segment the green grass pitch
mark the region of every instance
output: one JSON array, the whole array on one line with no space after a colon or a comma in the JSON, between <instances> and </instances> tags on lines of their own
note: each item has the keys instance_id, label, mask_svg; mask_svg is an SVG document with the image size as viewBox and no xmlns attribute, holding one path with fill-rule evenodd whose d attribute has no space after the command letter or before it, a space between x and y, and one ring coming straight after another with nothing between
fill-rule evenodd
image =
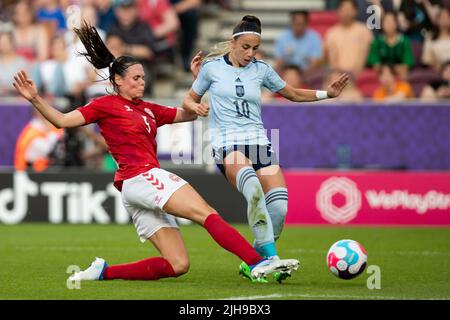
<instances>
[{"instance_id":1,"label":"green grass pitch","mask_svg":"<svg viewBox=\"0 0 450 320\"><path fill-rule=\"evenodd\" d=\"M132 225L69 225L23 224L12 226L0 225L0 299L144 299L163 300L179 299L310 299L450 299L450 228L377 228L355 227L286 227L277 245L280 257L297 258L302 262L300 269L281 285L273 280L266 284L252 283L238 276L238 267L240 260L214 243L205 230L197 226L180 226L190 254L191 266L189 273L178 278L163 279L156 281L125 281L121 280L94 282L82 282L80 289L69 290L65 284L69 274L65 272L70 265L78 265L83 269L89 265L95 256L104 257L109 264L125 263L157 255L150 243L141 244ZM368 265L379 265L381 273L381 289L368 290L367 281L371 275L365 272L355 279L343 280L334 277L326 268L325 256L329 246L337 240L349 238L359 241L365 248L368 254ZM245 225L236 225L247 239L251 239L249 228Z\"/></svg>"}]
</instances>

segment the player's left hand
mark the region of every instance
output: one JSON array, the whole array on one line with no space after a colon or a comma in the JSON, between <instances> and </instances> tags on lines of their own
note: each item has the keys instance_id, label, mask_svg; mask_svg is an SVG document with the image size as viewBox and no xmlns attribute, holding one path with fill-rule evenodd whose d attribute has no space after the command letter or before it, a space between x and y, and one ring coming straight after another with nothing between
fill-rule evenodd
<instances>
[{"instance_id":1,"label":"player's left hand","mask_svg":"<svg viewBox=\"0 0 450 320\"><path fill-rule=\"evenodd\" d=\"M327 87L327 93L329 98L334 98L338 96L342 91L347 84L349 80L349 75L345 73L343 73Z\"/></svg>"},{"instance_id":2,"label":"player's left hand","mask_svg":"<svg viewBox=\"0 0 450 320\"><path fill-rule=\"evenodd\" d=\"M199 51L194 57L191 62L190 69L195 79L198 75L200 71L203 55L202 51Z\"/></svg>"}]
</instances>

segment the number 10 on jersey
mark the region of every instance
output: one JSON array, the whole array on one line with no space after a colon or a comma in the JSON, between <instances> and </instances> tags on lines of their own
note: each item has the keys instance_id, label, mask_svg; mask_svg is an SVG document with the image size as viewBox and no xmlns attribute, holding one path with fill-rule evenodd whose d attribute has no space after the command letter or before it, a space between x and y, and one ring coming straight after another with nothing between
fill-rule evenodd
<instances>
[{"instance_id":1,"label":"number 10 on jersey","mask_svg":"<svg viewBox=\"0 0 450 320\"><path fill-rule=\"evenodd\" d=\"M245 100L235 100L233 102L236 108L237 116L238 117L243 117L250 118L250 116L249 103Z\"/></svg>"}]
</instances>

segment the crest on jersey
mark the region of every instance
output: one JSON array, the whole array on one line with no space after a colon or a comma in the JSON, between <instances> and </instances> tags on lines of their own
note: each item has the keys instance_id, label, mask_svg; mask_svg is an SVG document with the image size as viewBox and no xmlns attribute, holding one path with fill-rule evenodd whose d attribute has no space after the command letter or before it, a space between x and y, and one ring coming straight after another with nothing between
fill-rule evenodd
<instances>
[{"instance_id":1,"label":"crest on jersey","mask_svg":"<svg viewBox=\"0 0 450 320\"><path fill-rule=\"evenodd\" d=\"M243 97L245 95L244 86L242 85L237 85L235 86L236 90L236 95L239 97Z\"/></svg>"},{"instance_id":2,"label":"crest on jersey","mask_svg":"<svg viewBox=\"0 0 450 320\"><path fill-rule=\"evenodd\" d=\"M169 177L169 178L175 182L179 182L181 179L180 177L174 174L170 174Z\"/></svg>"},{"instance_id":3,"label":"crest on jersey","mask_svg":"<svg viewBox=\"0 0 450 320\"><path fill-rule=\"evenodd\" d=\"M146 108L144 108L144 111L153 119L155 119L155 117L153 113L150 109Z\"/></svg>"},{"instance_id":4,"label":"crest on jersey","mask_svg":"<svg viewBox=\"0 0 450 320\"><path fill-rule=\"evenodd\" d=\"M124 105L124 106L127 112L128 111L133 111L133 109L127 105Z\"/></svg>"}]
</instances>

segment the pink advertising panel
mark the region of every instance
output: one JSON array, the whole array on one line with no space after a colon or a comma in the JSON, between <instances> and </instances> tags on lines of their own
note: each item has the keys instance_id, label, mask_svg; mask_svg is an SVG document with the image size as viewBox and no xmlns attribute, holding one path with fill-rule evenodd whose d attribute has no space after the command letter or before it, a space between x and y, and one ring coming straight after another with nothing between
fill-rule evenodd
<instances>
[{"instance_id":1,"label":"pink advertising panel","mask_svg":"<svg viewBox=\"0 0 450 320\"><path fill-rule=\"evenodd\" d=\"M388 225L435 225L450 226L450 172L407 172L333 171L284 171L289 194L288 214L286 220L286 224L342 224L363 225L367 224Z\"/></svg>"}]
</instances>

